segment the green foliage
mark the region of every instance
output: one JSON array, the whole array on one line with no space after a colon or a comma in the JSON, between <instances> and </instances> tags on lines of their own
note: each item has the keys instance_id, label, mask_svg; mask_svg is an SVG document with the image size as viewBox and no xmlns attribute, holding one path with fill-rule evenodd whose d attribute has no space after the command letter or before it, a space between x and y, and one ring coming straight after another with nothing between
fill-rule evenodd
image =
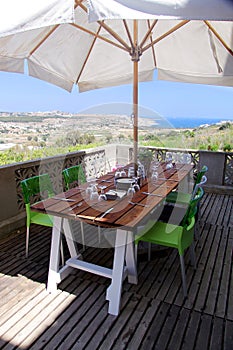
<instances>
[{"instance_id":1,"label":"green foliage","mask_svg":"<svg viewBox=\"0 0 233 350\"><path fill-rule=\"evenodd\" d=\"M84 145L88 145L96 141L94 135L88 134L87 133L83 134L82 134L78 131L73 131L68 133L63 137L59 138L56 143L61 147L71 146L75 146L80 144Z\"/></svg>"},{"instance_id":2,"label":"green foliage","mask_svg":"<svg viewBox=\"0 0 233 350\"><path fill-rule=\"evenodd\" d=\"M229 153L232 149L233 151L233 145L229 144L225 144L223 147L223 149L225 152L229 151Z\"/></svg>"},{"instance_id":3,"label":"green foliage","mask_svg":"<svg viewBox=\"0 0 233 350\"><path fill-rule=\"evenodd\" d=\"M5 151L4 152L0 152L0 166L3 165L21 162L30 160L39 159L51 156L55 156L60 154L64 154L81 150L84 150L90 148L94 148L98 147L102 145L101 143L91 143L87 145L81 145L62 147L52 147L40 148L32 150L28 150L28 148L21 150L16 147Z\"/></svg>"},{"instance_id":4,"label":"green foliage","mask_svg":"<svg viewBox=\"0 0 233 350\"><path fill-rule=\"evenodd\" d=\"M184 133L185 137L189 138L189 137L193 138L195 136L195 132L192 130L185 130Z\"/></svg>"}]
</instances>

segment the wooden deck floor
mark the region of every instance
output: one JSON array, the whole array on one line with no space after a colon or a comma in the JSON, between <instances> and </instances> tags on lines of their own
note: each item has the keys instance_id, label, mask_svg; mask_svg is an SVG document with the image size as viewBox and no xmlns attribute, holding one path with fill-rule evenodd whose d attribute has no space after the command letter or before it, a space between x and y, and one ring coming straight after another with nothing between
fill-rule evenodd
<instances>
[{"instance_id":1,"label":"wooden deck floor","mask_svg":"<svg viewBox=\"0 0 233 350\"><path fill-rule=\"evenodd\" d=\"M177 254L171 250L156 251L151 262L147 262L142 253L139 258L139 283L135 286L124 282L120 315L117 317L107 314L108 304L104 299L109 280L80 271L68 277L61 283L57 294L51 295L47 293L46 288L51 231L42 227L32 226L31 234L30 255L28 259L24 258L25 229L0 242L0 349L62 349L119 350L154 349L189 350L194 349L233 350L233 196L206 194L202 204L200 240L196 245L198 267L196 271L188 264L189 255L185 256L187 264L188 300L183 300L179 261ZM113 250L88 248L85 252L86 259L111 267Z\"/></svg>"}]
</instances>

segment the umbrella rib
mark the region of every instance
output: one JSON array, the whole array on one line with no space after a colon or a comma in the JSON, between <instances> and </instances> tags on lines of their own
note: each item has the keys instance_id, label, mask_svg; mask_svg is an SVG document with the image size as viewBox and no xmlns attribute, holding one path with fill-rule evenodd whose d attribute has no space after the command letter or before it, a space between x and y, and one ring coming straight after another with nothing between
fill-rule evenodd
<instances>
[{"instance_id":1,"label":"umbrella rib","mask_svg":"<svg viewBox=\"0 0 233 350\"><path fill-rule=\"evenodd\" d=\"M230 54L232 57L233 55L233 51L226 43L218 33L211 25L208 21L204 21L204 22L208 27L211 31L217 38L225 48Z\"/></svg>"},{"instance_id":2,"label":"umbrella rib","mask_svg":"<svg viewBox=\"0 0 233 350\"><path fill-rule=\"evenodd\" d=\"M125 19L124 18L123 23L124 24L128 37L131 44L131 47L134 47L134 45L132 37L130 33L130 32L129 28Z\"/></svg>"},{"instance_id":3,"label":"umbrella rib","mask_svg":"<svg viewBox=\"0 0 233 350\"><path fill-rule=\"evenodd\" d=\"M150 20L147 20L148 28L148 30L142 41L140 45L141 51L142 49L142 48L146 41L149 39L149 40L151 44L153 39L152 32L153 28L154 28L158 21L158 20L153 21L152 25L150 24ZM151 48L152 50L152 54L154 62L155 67L157 66L154 45L152 45Z\"/></svg>"},{"instance_id":4,"label":"umbrella rib","mask_svg":"<svg viewBox=\"0 0 233 350\"><path fill-rule=\"evenodd\" d=\"M116 32L105 23L103 22L105 21L98 21L98 22L100 25L102 27L113 37L123 45L128 52L130 52L131 48L129 46Z\"/></svg>"},{"instance_id":5,"label":"umbrella rib","mask_svg":"<svg viewBox=\"0 0 233 350\"><path fill-rule=\"evenodd\" d=\"M97 36L95 36L91 46L89 50L85 60L83 64L79 74L76 80L76 84L78 84L78 82L85 67L90 55L94 45L97 39L98 36L99 31L100 33L101 28L100 26L99 28L96 34L97 34Z\"/></svg>"},{"instance_id":6,"label":"umbrella rib","mask_svg":"<svg viewBox=\"0 0 233 350\"><path fill-rule=\"evenodd\" d=\"M71 23L70 25L93 36L94 37L95 37L108 43L119 48L128 52L129 50L123 46L120 45L100 35L95 32L92 31L75 23Z\"/></svg>"},{"instance_id":7,"label":"umbrella rib","mask_svg":"<svg viewBox=\"0 0 233 350\"><path fill-rule=\"evenodd\" d=\"M152 24L153 25L150 25L150 21L148 20L147 19L148 26L148 30L143 39L140 45L141 49L149 37L151 38L152 34L152 31L156 24L157 24L158 20L154 20Z\"/></svg>"},{"instance_id":8,"label":"umbrella rib","mask_svg":"<svg viewBox=\"0 0 233 350\"><path fill-rule=\"evenodd\" d=\"M47 39L60 25L58 24L59 25L55 25L52 29L52 30L48 32L38 44L30 51L29 56L29 57L44 43Z\"/></svg>"},{"instance_id":9,"label":"umbrella rib","mask_svg":"<svg viewBox=\"0 0 233 350\"><path fill-rule=\"evenodd\" d=\"M29 54L29 58L48 38L60 25L61 24L58 24L54 26L43 38L30 52ZM87 12L87 10L83 4L82 3L83 0L75 0L75 5L74 7L75 9L79 6L85 11Z\"/></svg>"},{"instance_id":10,"label":"umbrella rib","mask_svg":"<svg viewBox=\"0 0 233 350\"><path fill-rule=\"evenodd\" d=\"M154 40L149 44L143 48L142 47L142 52L146 51L148 49L159 42L160 41L164 39L166 37L173 33L180 28L190 22L190 20L183 20L183 21L179 23L179 24L175 26L165 33L156 39Z\"/></svg>"}]
</instances>

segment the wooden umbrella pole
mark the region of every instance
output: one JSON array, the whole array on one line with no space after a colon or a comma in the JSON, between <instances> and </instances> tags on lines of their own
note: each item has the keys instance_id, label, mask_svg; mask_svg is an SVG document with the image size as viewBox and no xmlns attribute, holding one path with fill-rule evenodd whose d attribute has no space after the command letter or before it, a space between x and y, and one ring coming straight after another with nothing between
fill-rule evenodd
<instances>
[{"instance_id":1,"label":"wooden umbrella pole","mask_svg":"<svg viewBox=\"0 0 233 350\"><path fill-rule=\"evenodd\" d=\"M133 106L134 122L134 126L133 131L134 129L133 135L134 139L133 143L134 147L133 146L134 154L134 158L133 156L135 167L135 172L137 169L138 147L138 63L139 59L138 38L138 21L134 19L134 46L132 55L133 67Z\"/></svg>"},{"instance_id":2,"label":"wooden umbrella pole","mask_svg":"<svg viewBox=\"0 0 233 350\"><path fill-rule=\"evenodd\" d=\"M134 72L133 91L133 105L134 123L133 132L134 158L134 164L137 164L138 152L138 62L136 61L134 61Z\"/></svg>"}]
</instances>

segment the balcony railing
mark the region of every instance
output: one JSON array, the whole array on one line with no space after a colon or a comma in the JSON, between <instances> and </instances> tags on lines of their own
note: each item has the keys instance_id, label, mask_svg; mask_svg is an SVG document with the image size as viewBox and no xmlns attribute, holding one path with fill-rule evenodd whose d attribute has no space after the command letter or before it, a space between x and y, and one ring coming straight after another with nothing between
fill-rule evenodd
<instances>
[{"instance_id":1,"label":"balcony railing","mask_svg":"<svg viewBox=\"0 0 233 350\"><path fill-rule=\"evenodd\" d=\"M62 170L67 167L77 164L83 164L87 177L91 177L96 176L99 171L103 172L109 170L114 164L126 164L132 160L132 148L126 145L108 145L98 149L74 152L63 155L14 164L0 167L0 177L1 185L0 190L1 200L0 223L0 235L4 235L24 225L25 223L25 213L23 200L20 185L21 180L41 173L49 173L52 180L55 192L58 193L63 190ZM158 156L159 160L165 159L166 153L169 151L177 154L186 153L190 154L193 165L197 169L205 164L209 167L208 176L208 183L206 190L214 192L220 192L233 193L233 152L216 152L192 150L146 147ZM106 168L97 169L96 165L98 161L105 159L105 164Z\"/></svg>"}]
</instances>

